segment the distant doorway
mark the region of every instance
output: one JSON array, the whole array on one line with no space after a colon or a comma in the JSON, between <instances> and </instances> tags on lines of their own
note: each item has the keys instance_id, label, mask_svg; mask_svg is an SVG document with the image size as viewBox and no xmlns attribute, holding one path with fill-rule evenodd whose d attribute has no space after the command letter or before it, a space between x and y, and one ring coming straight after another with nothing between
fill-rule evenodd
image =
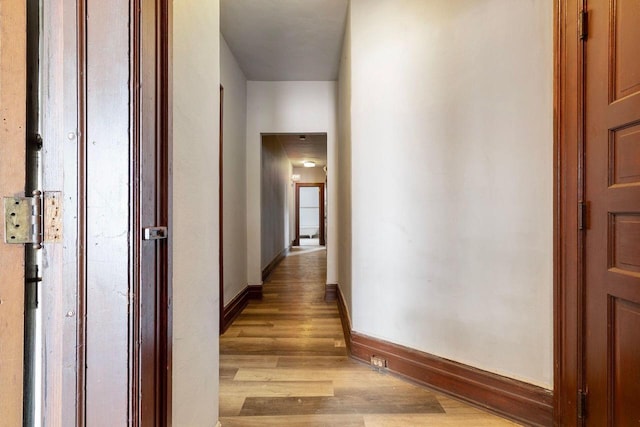
<instances>
[{"instance_id":1,"label":"distant doorway","mask_svg":"<svg viewBox=\"0 0 640 427\"><path fill-rule=\"evenodd\" d=\"M294 243L295 246L325 246L325 198L324 183L296 183L295 198L295 221L296 231Z\"/></svg>"}]
</instances>

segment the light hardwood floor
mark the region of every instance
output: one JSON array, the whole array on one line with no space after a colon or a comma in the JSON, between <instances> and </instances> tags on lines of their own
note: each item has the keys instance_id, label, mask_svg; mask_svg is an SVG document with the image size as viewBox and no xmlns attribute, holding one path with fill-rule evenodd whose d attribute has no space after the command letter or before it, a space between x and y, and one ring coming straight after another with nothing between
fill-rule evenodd
<instances>
[{"instance_id":1,"label":"light hardwood floor","mask_svg":"<svg viewBox=\"0 0 640 427\"><path fill-rule=\"evenodd\" d=\"M299 426L310 427L331 426L402 427L425 426L512 426L516 424L424 388L412 384L348 358L336 302L323 302L326 270L326 250L296 249L276 269L263 286L263 301L252 301L220 339L220 419L223 427L266 426Z\"/></svg>"}]
</instances>

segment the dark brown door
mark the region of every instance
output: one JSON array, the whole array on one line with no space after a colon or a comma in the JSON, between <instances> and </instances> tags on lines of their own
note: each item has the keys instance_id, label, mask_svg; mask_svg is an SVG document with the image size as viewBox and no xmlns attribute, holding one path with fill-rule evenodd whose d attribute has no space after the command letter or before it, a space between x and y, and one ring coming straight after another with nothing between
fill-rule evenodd
<instances>
[{"instance_id":1,"label":"dark brown door","mask_svg":"<svg viewBox=\"0 0 640 427\"><path fill-rule=\"evenodd\" d=\"M587 394L587 424L595 426L640 426L640 1L634 0L588 1L589 32L586 44L585 193L589 208L586 236L585 271L586 301L585 324L585 382Z\"/></svg>"},{"instance_id":2,"label":"dark brown door","mask_svg":"<svg viewBox=\"0 0 640 427\"><path fill-rule=\"evenodd\" d=\"M133 59L135 86L141 88L141 92L134 92L134 112L139 112L139 150L135 150L139 156L139 169L134 168L139 175L134 202L134 215L140 222L136 225L134 233L138 235L136 253L139 257L134 264L138 270L138 305L134 319L134 373L138 382L134 386L133 415L140 426L168 425L170 418L170 348L171 341L170 292L170 234L169 185L169 123L168 60L168 0L140 0L139 14L134 16L136 33Z\"/></svg>"}]
</instances>

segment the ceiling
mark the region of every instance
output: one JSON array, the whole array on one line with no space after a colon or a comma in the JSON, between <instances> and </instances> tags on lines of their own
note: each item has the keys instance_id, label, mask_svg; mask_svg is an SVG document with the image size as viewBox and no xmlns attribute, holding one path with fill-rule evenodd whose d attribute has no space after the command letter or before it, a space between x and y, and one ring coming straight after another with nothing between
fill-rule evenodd
<instances>
[{"instance_id":1,"label":"ceiling","mask_svg":"<svg viewBox=\"0 0 640 427\"><path fill-rule=\"evenodd\" d=\"M346 18L348 0L221 0L220 9L220 20L221 32L248 80L261 81L329 81L337 79L341 50Z\"/></svg>"},{"instance_id":2,"label":"ceiling","mask_svg":"<svg viewBox=\"0 0 640 427\"><path fill-rule=\"evenodd\" d=\"M287 155L293 167L303 167L303 161L312 161L316 163L316 167L322 167L327 165L327 138L326 134L304 134L305 140L300 139L301 134L275 134L264 137L273 137L281 144Z\"/></svg>"}]
</instances>

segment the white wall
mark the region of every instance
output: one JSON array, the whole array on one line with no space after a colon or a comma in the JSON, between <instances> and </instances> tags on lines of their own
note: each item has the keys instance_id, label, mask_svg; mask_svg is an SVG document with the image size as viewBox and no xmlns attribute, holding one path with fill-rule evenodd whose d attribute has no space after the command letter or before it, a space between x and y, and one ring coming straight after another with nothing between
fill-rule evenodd
<instances>
[{"instance_id":1,"label":"white wall","mask_svg":"<svg viewBox=\"0 0 640 427\"><path fill-rule=\"evenodd\" d=\"M290 178L292 167L284 149L275 136L263 136L262 144L261 167L262 172L261 187L261 270L267 267L284 249L288 248L291 238L289 233L290 215L289 209L290 199Z\"/></svg>"},{"instance_id":2,"label":"white wall","mask_svg":"<svg viewBox=\"0 0 640 427\"><path fill-rule=\"evenodd\" d=\"M219 0L182 0L173 4L173 276L173 425L210 427L216 424L218 416L218 332L219 328L218 269L218 212L219 88ZM198 234L204 238L193 238L193 224L198 225Z\"/></svg>"},{"instance_id":3,"label":"white wall","mask_svg":"<svg viewBox=\"0 0 640 427\"><path fill-rule=\"evenodd\" d=\"M352 203L351 134L351 81L352 77L351 68L351 6L349 6L344 37L339 71L338 92L338 107L339 141L337 151L338 184L336 190L338 194L338 251L339 255L338 276L339 289L342 294L349 317L353 310L352 297Z\"/></svg>"},{"instance_id":4,"label":"white wall","mask_svg":"<svg viewBox=\"0 0 640 427\"><path fill-rule=\"evenodd\" d=\"M260 241L261 231L260 208L261 199L260 172L260 155L261 133L327 133L328 176L329 184L336 182L337 172L332 166L336 164L336 108L337 86L336 82L265 82L249 81L247 87L247 220L248 226L247 243L248 281L252 285L261 283L261 253ZM337 212L337 200L329 194L328 228L327 233L327 283L337 283L337 228L333 225Z\"/></svg>"},{"instance_id":5,"label":"white wall","mask_svg":"<svg viewBox=\"0 0 640 427\"><path fill-rule=\"evenodd\" d=\"M353 248L353 326L356 331L552 389L552 235L553 71L552 28L553 6L551 1L457 0L353 0L351 4L351 116Z\"/></svg>"},{"instance_id":6,"label":"white wall","mask_svg":"<svg viewBox=\"0 0 640 427\"><path fill-rule=\"evenodd\" d=\"M221 82L224 88L223 105L223 245L224 304L227 304L247 286L246 229L246 90L247 81L244 74L221 34L220 36L220 74Z\"/></svg>"},{"instance_id":7,"label":"white wall","mask_svg":"<svg viewBox=\"0 0 640 427\"><path fill-rule=\"evenodd\" d=\"M326 180L326 175L324 171L321 167L305 168L307 167L294 167L291 174L296 174L300 175L299 183L324 183Z\"/></svg>"}]
</instances>

